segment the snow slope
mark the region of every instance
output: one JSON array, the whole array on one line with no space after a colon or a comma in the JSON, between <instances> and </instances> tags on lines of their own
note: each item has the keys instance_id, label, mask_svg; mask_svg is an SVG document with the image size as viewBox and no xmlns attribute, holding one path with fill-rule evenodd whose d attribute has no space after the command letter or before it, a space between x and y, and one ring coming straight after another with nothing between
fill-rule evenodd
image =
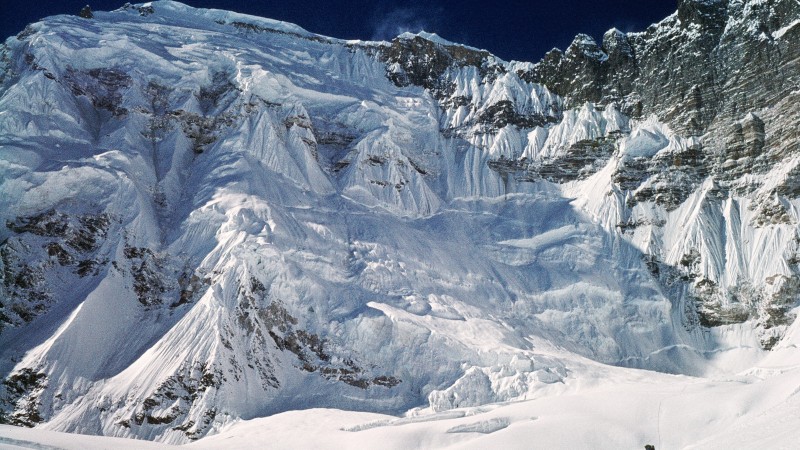
<instances>
[{"instance_id":1,"label":"snow slope","mask_svg":"<svg viewBox=\"0 0 800 450\"><path fill-rule=\"evenodd\" d=\"M482 50L459 46L429 33L403 35L390 42L352 42L314 35L292 24L161 1L97 13L92 20L59 15L31 25L0 49L0 224L0 356L2 421L47 430L185 443L225 430L245 445L255 428L327 420L332 430L408 413L412 423L339 433L345 444L399 432L398 443L430 446L470 442L475 432L487 432L486 440L520 439L541 423L523 417L544 415L564 394L601 407L614 393L643 392L610 420L590 414L576 441L640 445L654 430L630 427L637 411L687 388L689 402L731 392L735 404L757 416L789 391L783 374L758 383L759 370L741 376L765 397L762 404L734 384L605 367L601 363L697 376L723 377L788 357L798 291L798 204L792 186L796 163L791 138L778 133L792 101L791 95L731 123L742 137L723 154L714 145L718 127L699 137L672 126L669 113L635 114L627 98L594 103L555 93L559 86L535 81L540 65L504 62ZM662 35L695 40L672 16L642 35L609 34L616 50L658 44ZM699 423L687 437L666 437L664 442L687 446L703 434L738 426L735 418L711 405L696 417L720 417L719 427ZM565 56L616 61L585 36L577 39ZM486 413L486 420L466 418L487 404L530 399ZM732 157L750 158L757 175L730 170ZM600 421L621 431L604 439L588 431ZM675 402L671 428L682 428L681 402ZM558 439L565 422L555 419L549 439ZM780 40L792 40L791 28L781 28ZM321 435L291 427L308 438Z\"/></svg>"}]
</instances>

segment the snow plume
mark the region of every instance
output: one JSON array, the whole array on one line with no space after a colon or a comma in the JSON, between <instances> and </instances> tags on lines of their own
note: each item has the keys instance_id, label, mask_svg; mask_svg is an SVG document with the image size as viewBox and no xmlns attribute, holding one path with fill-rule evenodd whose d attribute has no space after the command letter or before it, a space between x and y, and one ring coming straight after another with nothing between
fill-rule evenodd
<instances>
[{"instance_id":1,"label":"snow plume","mask_svg":"<svg viewBox=\"0 0 800 450\"><path fill-rule=\"evenodd\" d=\"M436 30L439 23L439 18L443 12L441 8L427 7L429 8L411 7L402 7L384 11L379 11L375 16L373 23L373 29L372 40L389 40L405 32L410 32L415 33L424 30L430 31Z\"/></svg>"}]
</instances>

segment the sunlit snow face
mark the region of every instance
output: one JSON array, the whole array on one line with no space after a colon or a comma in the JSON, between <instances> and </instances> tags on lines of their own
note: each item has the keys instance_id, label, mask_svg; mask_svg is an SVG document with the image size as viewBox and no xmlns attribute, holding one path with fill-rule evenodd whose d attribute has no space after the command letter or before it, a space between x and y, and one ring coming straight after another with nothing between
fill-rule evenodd
<instances>
[{"instance_id":1,"label":"sunlit snow face","mask_svg":"<svg viewBox=\"0 0 800 450\"><path fill-rule=\"evenodd\" d=\"M17 423L73 431L182 443L224 430L237 420L302 409L232 428L226 438L245 439L266 429L292 444L329 434L337 445L384 437L403 446L470 444L476 437L505 446L532 432L544 443L573 439L575 446L685 446L749 419L761 424L769 407L790 417L789 369L794 359L798 203L793 198L796 160L772 142L794 110L794 94L779 97L774 107L709 122L695 111L713 100L697 83L666 109L651 99L679 92L659 87L623 98L591 97L593 80L567 70L568 83L543 83L534 64L504 61L476 48L460 46L433 33L412 31L391 42L346 41L317 35L289 23L222 11L198 10L171 1L81 17L50 17L8 42L0 63L15 70L0 86L0 176L1 356L10 375L4 399ZM605 68L627 35L613 32L600 43L583 34L562 57ZM671 17L635 39L641 59L661 41L691 44L703 34ZM754 390L740 395L743 384L682 378L606 366L601 363L696 375L740 373ZM782 49L794 26L782 24L764 43ZM341 411L346 409L408 415L403 418ZM637 67L670 67L661 56ZM705 136L685 131L690 127L708 126ZM709 392L730 402L707 402Z\"/></svg>"}]
</instances>

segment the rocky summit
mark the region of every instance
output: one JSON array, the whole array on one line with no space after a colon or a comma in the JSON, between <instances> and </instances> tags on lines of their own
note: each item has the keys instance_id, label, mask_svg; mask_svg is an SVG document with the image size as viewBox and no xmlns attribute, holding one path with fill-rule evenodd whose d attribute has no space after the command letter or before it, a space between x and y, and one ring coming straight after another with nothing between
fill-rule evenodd
<instances>
[{"instance_id":1,"label":"rocky summit","mask_svg":"<svg viewBox=\"0 0 800 450\"><path fill-rule=\"evenodd\" d=\"M511 62L429 33L403 34L388 42L347 41L313 34L293 24L166 1L124 6L115 11L51 17L32 24L0 46L0 378L0 423L79 433L186 443L217 432L240 420L317 407L415 416L535 397L553 387L578 385L588 362L695 376L717 376L745 371L770 354L792 348L800 286L800 9L797 0L679 0L674 14L638 33L610 30L599 39L580 34L565 51L554 49L536 63Z\"/></svg>"}]
</instances>

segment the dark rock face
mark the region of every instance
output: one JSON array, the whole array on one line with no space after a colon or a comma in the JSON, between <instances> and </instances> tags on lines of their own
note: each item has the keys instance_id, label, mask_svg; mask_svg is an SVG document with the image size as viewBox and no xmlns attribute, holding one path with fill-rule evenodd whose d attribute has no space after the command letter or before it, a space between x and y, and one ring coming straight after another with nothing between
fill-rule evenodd
<instances>
[{"instance_id":1,"label":"dark rock face","mask_svg":"<svg viewBox=\"0 0 800 450\"><path fill-rule=\"evenodd\" d=\"M394 39L389 47L380 49L379 56L387 65L387 77L396 85L402 87L412 85L426 88L445 110L463 107L476 111L482 106L486 106L474 121L460 128L466 129L476 124L482 133L493 133L502 128L511 125L521 128L531 128L557 122L557 111L545 112L531 112L523 110L511 100L501 100L490 105L477 105L476 99L455 94L456 85L452 77L454 70L470 67L476 68L481 84L488 85L507 72L507 67L487 52L458 45L446 45L416 36L412 38L400 37ZM457 134L463 130L444 130L448 133Z\"/></svg>"},{"instance_id":2,"label":"dark rock face","mask_svg":"<svg viewBox=\"0 0 800 450\"><path fill-rule=\"evenodd\" d=\"M724 23L726 11L725 5L726 1L720 0L678 0L677 16L683 28L688 28L693 25L697 25L707 28L718 28Z\"/></svg>"},{"instance_id":3,"label":"dark rock face","mask_svg":"<svg viewBox=\"0 0 800 450\"><path fill-rule=\"evenodd\" d=\"M588 101L598 103L604 103L623 100L633 92L633 86L638 73L638 67L635 58L635 54L628 37L623 33L614 29L604 34L602 47L598 45L594 39L586 35L578 35L565 52L555 49L551 51L536 65L530 71L520 71L519 75L524 80L545 85L554 92L570 99L569 106L576 106ZM635 96L631 96L624 112L634 115L640 114Z\"/></svg>"},{"instance_id":4,"label":"dark rock face","mask_svg":"<svg viewBox=\"0 0 800 450\"><path fill-rule=\"evenodd\" d=\"M749 114L742 121L734 123L732 127L732 132L729 139L726 143L725 152L726 159L732 159L736 160L744 157L755 158L762 154L765 146L765 124L759 117L753 114Z\"/></svg>"},{"instance_id":5,"label":"dark rock face","mask_svg":"<svg viewBox=\"0 0 800 450\"><path fill-rule=\"evenodd\" d=\"M87 19L91 19L94 17L90 6L86 4L80 11L78 15L79 17Z\"/></svg>"},{"instance_id":6,"label":"dark rock face","mask_svg":"<svg viewBox=\"0 0 800 450\"><path fill-rule=\"evenodd\" d=\"M121 106L122 98L122 91L130 87L132 82L130 76L115 68L98 68L85 71L81 71L69 68L64 79L75 96L84 96L89 99L95 108L109 111L115 117L120 117L126 115L128 111Z\"/></svg>"},{"instance_id":7,"label":"dark rock face","mask_svg":"<svg viewBox=\"0 0 800 450\"><path fill-rule=\"evenodd\" d=\"M645 172L639 174L640 184L632 183L631 185L636 187L633 197L628 201L628 206L632 207L638 203L650 201L663 206L668 210L673 210L683 203L708 175L708 168L702 146L696 146L680 151L660 154L646 162ZM628 175L627 181L633 180L635 176Z\"/></svg>"},{"instance_id":8,"label":"dark rock face","mask_svg":"<svg viewBox=\"0 0 800 450\"><path fill-rule=\"evenodd\" d=\"M565 52L554 49L538 63L515 73L525 82L541 84L565 99L567 109L591 102L600 106L613 104L628 117L641 118L654 114L682 136L701 136L702 155L692 159L706 165L696 170L694 186L708 174L717 174L723 181L732 179L743 170L760 171L772 166L768 162L781 159L788 149L796 148L799 140L797 128L770 123L773 115L777 118L790 105L780 106L781 99L797 97L800 46L790 44L797 41L800 27L790 25L800 14L800 6L793 0L775 0L757 3L734 0L688 0L679 2L677 13L643 32L625 34L614 28L605 34L600 45L588 35L578 35ZM446 110L464 106L476 110L473 99L454 95L448 70L463 67L479 68L482 83L490 83L506 70L486 53L458 46L445 46L417 37L411 39L397 39L381 54L388 67L387 76L398 86L415 85L427 88ZM492 133L509 125L529 129L559 121L561 112L525 115L513 101L502 101L483 110L478 120L482 133ZM756 158L771 152L766 160L753 165L735 163L742 158ZM629 177L624 188L633 190L639 187ZM658 168L650 167L651 174L662 170L662 161ZM763 108L772 108L774 112L762 113ZM680 202L686 196L680 195L674 200Z\"/></svg>"},{"instance_id":9,"label":"dark rock face","mask_svg":"<svg viewBox=\"0 0 800 450\"><path fill-rule=\"evenodd\" d=\"M96 276L107 262L98 256L97 251L104 241L109 229L111 220L107 214L72 216L52 210L44 213L9 221L5 226L15 234L0 244L0 333L4 326L20 326L43 314L54 304L54 296L49 287L53 280L59 280L71 272L81 278Z\"/></svg>"},{"instance_id":10,"label":"dark rock face","mask_svg":"<svg viewBox=\"0 0 800 450\"><path fill-rule=\"evenodd\" d=\"M481 68L484 73L489 73L503 69L498 65L493 65L487 61L491 55L484 51L479 51L456 45L443 45L418 36L410 39L399 37L393 40L391 46L383 50L381 57L386 63L389 68L387 75L392 82L401 87L411 85L421 86L436 93L447 91L446 80L441 79L448 68L455 67L473 66Z\"/></svg>"},{"instance_id":11,"label":"dark rock face","mask_svg":"<svg viewBox=\"0 0 800 450\"><path fill-rule=\"evenodd\" d=\"M479 122L484 125L490 130L497 130L505 127L509 125L513 125L519 128L532 128L545 125L554 121L552 117L549 117L542 114L522 114L517 111L511 101L507 100L502 100L488 107L479 117Z\"/></svg>"},{"instance_id":12,"label":"dark rock face","mask_svg":"<svg viewBox=\"0 0 800 450\"><path fill-rule=\"evenodd\" d=\"M40 404L39 397L47 384L47 374L26 368L11 375L3 381L1 386L3 392L0 396L0 405L4 406L0 410L0 424L8 424L18 426L32 427L44 421L40 411Z\"/></svg>"},{"instance_id":13,"label":"dark rock face","mask_svg":"<svg viewBox=\"0 0 800 450\"><path fill-rule=\"evenodd\" d=\"M584 140L577 142L566 149L565 154L557 159L542 161L515 160L502 158L488 162L489 167L505 177L511 176L518 181L533 181L541 179L556 183L564 183L579 180L583 180L594 174L605 165L617 149L616 142L619 137L619 133L611 133L609 136L592 140Z\"/></svg>"},{"instance_id":14,"label":"dark rock face","mask_svg":"<svg viewBox=\"0 0 800 450\"><path fill-rule=\"evenodd\" d=\"M121 419L116 423L120 426L128 429L152 426L167 428L183 432L189 439L194 440L206 433L217 413L215 408L204 408L201 421L188 420L189 406L194 406L197 401L206 391L219 388L223 380L221 372L210 367L206 364L196 363L183 365L177 374L162 382L152 395L147 398L135 408L132 417ZM166 413L156 411L170 405L174 405Z\"/></svg>"},{"instance_id":15,"label":"dark rock face","mask_svg":"<svg viewBox=\"0 0 800 450\"><path fill-rule=\"evenodd\" d=\"M531 70L519 73L524 79L543 84L556 93L569 99L571 107L588 101L602 104L613 102L622 103L625 112L635 117L654 113L678 130L691 134L702 134L719 114L739 118L751 111L767 106L781 95L785 95L796 83L798 48L790 44L798 32L795 26L786 31L780 40L771 35L792 22L798 15L798 3L790 0L773 0L752 7L740 1L711 1L687 0L679 2L678 13L642 32L625 34L613 29L604 35L602 46L598 46L591 37L580 34L564 53L558 50L551 51Z\"/></svg>"}]
</instances>

